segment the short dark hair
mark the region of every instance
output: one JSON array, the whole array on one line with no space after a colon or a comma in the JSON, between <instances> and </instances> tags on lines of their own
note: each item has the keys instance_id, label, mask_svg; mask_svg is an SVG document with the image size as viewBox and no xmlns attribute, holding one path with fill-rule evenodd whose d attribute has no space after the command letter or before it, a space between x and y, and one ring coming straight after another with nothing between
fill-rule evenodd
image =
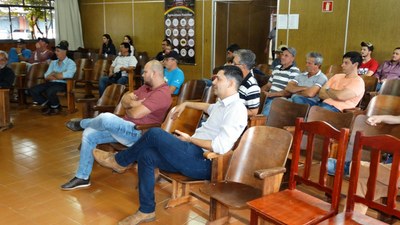
<instances>
[{"instance_id":1,"label":"short dark hair","mask_svg":"<svg viewBox=\"0 0 400 225\"><path fill-rule=\"evenodd\" d=\"M235 43L232 44L227 47L227 51L229 51L233 53L234 52L240 49L239 45Z\"/></svg>"},{"instance_id":2,"label":"short dark hair","mask_svg":"<svg viewBox=\"0 0 400 225\"><path fill-rule=\"evenodd\" d=\"M358 63L358 69L361 66L362 62L362 57L360 53L359 52L351 51L352 52L348 52L343 55L343 59L345 58L349 58L352 63L352 64L357 63Z\"/></svg>"},{"instance_id":3,"label":"short dark hair","mask_svg":"<svg viewBox=\"0 0 400 225\"><path fill-rule=\"evenodd\" d=\"M168 46L171 46L171 41L170 40L166 38L165 40L164 38L162 42L166 42Z\"/></svg>"},{"instance_id":4,"label":"short dark hair","mask_svg":"<svg viewBox=\"0 0 400 225\"><path fill-rule=\"evenodd\" d=\"M129 53L131 53L130 44L125 42L123 42L119 45L123 45L125 49L126 48L127 48Z\"/></svg>"},{"instance_id":5,"label":"short dark hair","mask_svg":"<svg viewBox=\"0 0 400 225\"><path fill-rule=\"evenodd\" d=\"M225 65L227 66L223 66L218 70L222 70L224 71L224 75L226 76L228 80L234 80L236 84L236 87L238 90L243 80L243 74L241 70L237 66L231 65Z\"/></svg>"}]
</instances>

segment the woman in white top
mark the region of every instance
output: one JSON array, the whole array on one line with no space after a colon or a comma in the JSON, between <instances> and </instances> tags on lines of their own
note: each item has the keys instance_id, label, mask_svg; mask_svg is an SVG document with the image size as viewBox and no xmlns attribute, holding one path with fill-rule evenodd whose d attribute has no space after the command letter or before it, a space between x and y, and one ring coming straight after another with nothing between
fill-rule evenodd
<instances>
[{"instance_id":1,"label":"woman in white top","mask_svg":"<svg viewBox=\"0 0 400 225\"><path fill-rule=\"evenodd\" d=\"M132 38L128 35L125 35L124 38L123 42L131 44L130 45L130 56L134 56L134 52L135 50L133 44Z\"/></svg>"}]
</instances>

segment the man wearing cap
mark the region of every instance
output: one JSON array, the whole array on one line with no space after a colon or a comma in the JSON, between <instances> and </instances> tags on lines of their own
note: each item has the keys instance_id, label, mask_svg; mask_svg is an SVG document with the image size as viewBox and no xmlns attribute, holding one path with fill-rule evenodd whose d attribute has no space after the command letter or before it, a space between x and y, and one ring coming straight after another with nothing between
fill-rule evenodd
<instances>
[{"instance_id":1,"label":"man wearing cap","mask_svg":"<svg viewBox=\"0 0 400 225\"><path fill-rule=\"evenodd\" d=\"M378 62L374 59L371 56L374 49L374 47L372 43L366 42L361 42L361 53L363 61L361 65L358 70L358 75L362 75L371 76L376 72L379 66Z\"/></svg>"},{"instance_id":2,"label":"man wearing cap","mask_svg":"<svg viewBox=\"0 0 400 225\"><path fill-rule=\"evenodd\" d=\"M252 68L254 67L255 63L256 56L251 50L245 49L241 49L233 52L233 64L239 68L242 72L244 78L240 85L239 90L239 97L243 102L247 109L248 116L253 116L257 115L260 103L260 88L254 76L254 72Z\"/></svg>"},{"instance_id":3,"label":"man wearing cap","mask_svg":"<svg viewBox=\"0 0 400 225\"><path fill-rule=\"evenodd\" d=\"M18 39L17 42L17 46L15 49L14 47L10 49L9 54L9 58L8 60L9 64L16 62L20 62L23 61L27 62L31 56L31 50L26 48L26 45L24 40L22 39Z\"/></svg>"},{"instance_id":4,"label":"man wearing cap","mask_svg":"<svg viewBox=\"0 0 400 225\"><path fill-rule=\"evenodd\" d=\"M112 64L109 69L109 71L107 75L100 78L99 83L99 94L101 97L103 93L107 86L113 83L122 84L124 85L128 83L128 72L136 67L137 63L137 58L136 60L135 56L131 56L130 51L130 44L124 42L120 44L120 49L121 55L117 56L112 63Z\"/></svg>"},{"instance_id":5,"label":"man wearing cap","mask_svg":"<svg viewBox=\"0 0 400 225\"><path fill-rule=\"evenodd\" d=\"M271 69L273 69L277 66L281 64L281 62L280 58L283 51L282 48L287 48L287 45L280 45L274 52L276 56L276 57L273 61L271 65ZM296 62L294 60L293 62L293 66L296 66Z\"/></svg>"},{"instance_id":6,"label":"man wearing cap","mask_svg":"<svg viewBox=\"0 0 400 225\"><path fill-rule=\"evenodd\" d=\"M52 55L53 57L53 53L52 51L48 49L49 41L47 38L39 38L36 44L35 43L36 50L32 52L31 56L29 59L29 63L37 63L50 62Z\"/></svg>"},{"instance_id":7,"label":"man wearing cap","mask_svg":"<svg viewBox=\"0 0 400 225\"><path fill-rule=\"evenodd\" d=\"M165 79L171 91L171 94L175 95L179 94L180 88L184 81L184 75L183 71L178 67L179 54L174 51L171 51L170 53L164 56L163 64L165 68L164 69L164 73Z\"/></svg>"},{"instance_id":8,"label":"man wearing cap","mask_svg":"<svg viewBox=\"0 0 400 225\"><path fill-rule=\"evenodd\" d=\"M329 110L335 112L343 112L344 109L354 108L359 102L363 96L365 89L365 85L363 80L358 74L358 68L362 62L362 55L358 52L348 52L343 56L341 68L343 72L335 75L329 79L321 89L319 93L319 97L324 100L324 101L317 104L321 107Z\"/></svg>"},{"instance_id":9,"label":"man wearing cap","mask_svg":"<svg viewBox=\"0 0 400 225\"><path fill-rule=\"evenodd\" d=\"M297 75L294 79L290 80L285 89L287 91L291 93L292 95L290 99L292 102L300 104L309 104L310 106L317 105L320 101L318 94L322 86L327 82L327 78L321 70L321 66L323 61L323 58L321 54L316 52L311 52L306 55L306 72L301 74Z\"/></svg>"},{"instance_id":10,"label":"man wearing cap","mask_svg":"<svg viewBox=\"0 0 400 225\"><path fill-rule=\"evenodd\" d=\"M35 86L30 89L34 104L42 106L42 113L45 115L53 115L58 114L61 110L61 106L56 92L66 92L66 83L65 78L73 78L76 71L76 66L75 62L67 57L68 45L69 45L67 41L61 41L56 47L56 55L58 59L51 62L48 69L44 75L46 82Z\"/></svg>"},{"instance_id":11,"label":"man wearing cap","mask_svg":"<svg viewBox=\"0 0 400 225\"><path fill-rule=\"evenodd\" d=\"M264 107L262 113L267 116L269 115L271 105L274 98L279 97L285 97L285 98L290 96L290 92L286 91L285 89L289 81L293 79L300 74L300 69L293 65L296 54L296 50L291 47L284 47L281 56L281 65L276 66L272 72L272 74L267 84L266 84L260 89L266 94L266 99Z\"/></svg>"}]
</instances>

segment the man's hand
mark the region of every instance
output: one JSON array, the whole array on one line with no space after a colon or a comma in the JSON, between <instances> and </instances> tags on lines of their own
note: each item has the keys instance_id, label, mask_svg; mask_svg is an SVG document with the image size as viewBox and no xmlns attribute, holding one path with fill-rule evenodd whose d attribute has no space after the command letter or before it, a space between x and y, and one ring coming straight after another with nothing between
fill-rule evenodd
<instances>
[{"instance_id":1,"label":"man's hand","mask_svg":"<svg viewBox=\"0 0 400 225\"><path fill-rule=\"evenodd\" d=\"M54 72L50 73L45 79L45 80L50 81L57 80L56 73Z\"/></svg>"},{"instance_id":2,"label":"man's hand","mask_svg":"<svg viewBox=\"0 0 400 225\"><path fill-rule=\"evenodd\" d=\"M191 136L189 134L179 131L180 130L175 130L174 133L175 136L182 141L189 142L190 144L191 140Z\"/></svg>"},{"instance_id":3,"label":"man's hand","mask_svg":"<svg viewBox=\"0 0 400 225\"><path fill-rule=\"evenodd\" d=\"M172 114L171 119L175 120L175 119L179 118L179 117L183 111L184 111L186 107L186 103L183 103L175 107L175 109Z\"/></svg>"}]
</instances>

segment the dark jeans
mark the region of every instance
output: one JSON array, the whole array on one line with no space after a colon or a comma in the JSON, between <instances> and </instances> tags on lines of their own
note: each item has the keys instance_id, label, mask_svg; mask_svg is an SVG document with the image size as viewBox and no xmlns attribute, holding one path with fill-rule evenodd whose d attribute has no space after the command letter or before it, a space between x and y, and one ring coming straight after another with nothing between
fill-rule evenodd
<instances>
[{"instance_id":1,"label":"dark jeans","mask_svg":"<svg viewBox=\"0 0 400 225\"><path fill-rule=\"evenodd\" d=\"M117 163L124 167L136 161L138 162L139 188L139 196L140 206L139 210L144 213L150 213L155 211L155 203L154 188L155 184L154 169L157 168L170 172L179 172L186 176L197 179L210 179L211 171L211 161L204 158L202 149L194 144L182 141L170 134L159 128L152 128L143 135L135 144L124 151L119 152L115 157Z\"/></svg>"},{"instance_id":2,"label":"dark jeans","mask_svg":"<svg viewBox=\"0 0 400 225\"><path fill-rule=\"evenodd\" d=\"M113 83L122 84L124 85L128 83L128 77L126 76L122 76L118 79L115 78L117 77L112 77L104 76L100 78L99 83L99 96L103 96L102 95L105 90L107 86Z\"/></svg>"},{"instance_id":3,"label":"dark jeans","mask_svg":"<svg viewBox=\"0 0 400 225\"><path fill-rule=\"evenodd\" d=\"M38 104L42 104L48 101L47 105L48 105L54 108L59 106L60 104L57 94L57 92L66 92L66 83L56 82L45 82L47 83L40 84L33 87L29 90L34 102L37 102Z\"/></svg>"}]
</instances>

